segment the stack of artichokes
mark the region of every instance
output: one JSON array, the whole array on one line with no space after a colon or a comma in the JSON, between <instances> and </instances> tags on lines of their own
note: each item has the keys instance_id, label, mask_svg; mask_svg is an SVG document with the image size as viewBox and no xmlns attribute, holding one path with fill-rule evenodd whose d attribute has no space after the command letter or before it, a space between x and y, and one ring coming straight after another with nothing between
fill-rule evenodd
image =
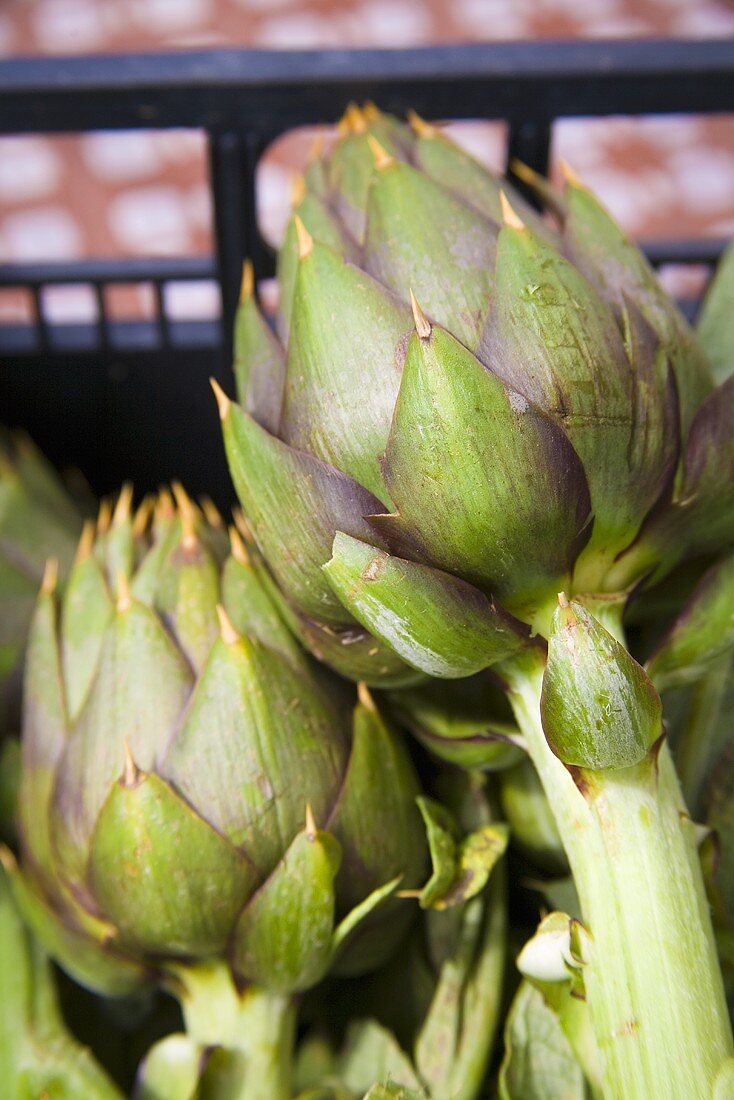
<instances>
[{"instance_id":1,"label":"stack of artichokes","mask_svg":"<svg viewBox=\"0 0 734 1100\"><path fill-rule=\"evenodd\" d=\"M726 253L693 331L636 248L570 170L560 192L519 164L514 170L543 213L420 117L403 123L372 106L349 108L330 147L318 146L295 188L293 212L278 259L279 307L274 322L261 313L249 264L235 326L235 396L214 385L238 506L228 527L210 501L194 502L178 484L136 504L129 486L83 525L74 556L68 538L80 521L26 444L9 451L0 472L0 586L4 683L26 653L20 761L4 764L3 789L16 795L16 840L4 850L0 924L10 989L3 1012L20 1036L0 1049L13 1097L134 1094L140 1100L356 1100L360 1097L529 1100L594 1097L691 1099L734 1096L734 1056L728 999L734 996L734 742L730 725L734 639L734 253ZM91 1003L139 1054L113 1065L107 1036L78 1027ZM48 956L62 967L66 1023L58 1007Z\"/></svg>"}]
</instances>

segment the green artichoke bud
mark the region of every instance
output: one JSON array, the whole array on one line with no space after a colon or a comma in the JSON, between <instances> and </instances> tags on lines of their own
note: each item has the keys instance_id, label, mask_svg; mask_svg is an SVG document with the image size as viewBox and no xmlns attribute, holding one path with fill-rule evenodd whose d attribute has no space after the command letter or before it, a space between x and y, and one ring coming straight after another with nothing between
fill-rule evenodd
<instances>
[{"instance_id":1,"label":"green artichoke bud","mask_svg":"<svg viewBox=\"0 0 734 1100\"><path fill-rule=\"evenodd\" d=\"M20 672L29 626L46 561L51 556L57 557L63 576L71 564L82 521L79 512L52 468L28 438L19 433L12 435L0 429L0 734L15 720L15 696L20 694Z\"/></svg>"},{"instance_id":2,"label":"green artichoke bud","mask_svg":"<svg viewBox=\"0 0 734 1100\"><path fill-rule=\"evenodd\" d=\"M530 631L548 636L557 591L621 601L647 576L663 576L686 554L710 553L734 542L734 499L721 485L721 465L734 461L729 432L733 387L714 389L703 351L637 251L588 192L572 180L557 207L562 222L560 234L437 129L414 117L410 128L376 111L350 108L335 147L300 184L279 265L283 281L277 340L258 311L249 274L240 313L237 361L239 406L217 392L231 474L255 543L293 631L314 654L346 675L382 687L406 686L413 672L458 679L503 663L531 644ZM268 387L250 383L268 364ZM591 232L596 227L608 246L603 256Z\"/></svg>"},{"instance_id":3,"label":"green artichoke bud","mask_svg":"<svg viewBox=\"0 0 734 1100\"><path fill-rule=\"evenodd\" d=\"M709 358L715 378L722 383L734 370L734 318L731 307L734 296L734 248L730 244L721 259L714 276L707 290L697 322L697 331L700 342Z\"/></svg>"},{"instance_id":4,"label":"green artichoke bud","mask_svg":"<svg viewBox=\"0 0 734 1100\"><path fill-rule=\"evenodd\" d=\"M386 958L411 919L407 903L386 899L398 883L413 888L423 875L425 840L415 800L419 787L407 755L363 687L358 700L305 656L280 621L233 528L230 549L179 486L176 508L167 493L131 514L129 493L122 493L109 523L85 529L64 593L56 594L54 568L49 568L36 606L28 652L19 808L23 872L14 874L15 895L57 959L86 984L115 993L137 985L154 967L226 959L236 979L286 996L311 986L333 965L345 972L365 970Z\"/></svg>"}]
</instances>

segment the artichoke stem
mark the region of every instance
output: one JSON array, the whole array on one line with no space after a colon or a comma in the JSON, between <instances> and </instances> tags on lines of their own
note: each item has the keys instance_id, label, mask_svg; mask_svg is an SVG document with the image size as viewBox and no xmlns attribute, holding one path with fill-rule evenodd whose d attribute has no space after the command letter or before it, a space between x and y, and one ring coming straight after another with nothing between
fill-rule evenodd
<instances>
[{"instance_id":1,"label":"artichoke stem","mask_svg":"<svg viewBox=\"0 0 734 1100\"><path fill-rule=\"evenodd\" d=\"M660 745L658 755L633 768L587 774L594 788L591 793L552 752L544 735L539 711L543 669L538 661L534 668L515 669L509 697L556 819L577 887L586 931L582 972L602 1067L603 1095L614 1100L659 1096L672 1100L696 1100L711 1097L718 1072L732 1050L732 1038L694 831L687 815L667 743Z\"/></svg>"},{"instance_id":2,"label":"artichoke stem","mask_svg":"<svg viewBox=\"0 0 734 1100\"><path fill-rule=\"evenodd\" d=\"M296 1001L291 995L272 992L261 987L249 986L239 993L225 963L218 961L209 963L176 968L177 991L181 1004L187 1033L203 1046L223 1048L231 1057L226 1072L218 1073L213 1089L206 1092L219 1100L291 1100L292 1067L296 1025Z\"/></svg>"}]
</instances>

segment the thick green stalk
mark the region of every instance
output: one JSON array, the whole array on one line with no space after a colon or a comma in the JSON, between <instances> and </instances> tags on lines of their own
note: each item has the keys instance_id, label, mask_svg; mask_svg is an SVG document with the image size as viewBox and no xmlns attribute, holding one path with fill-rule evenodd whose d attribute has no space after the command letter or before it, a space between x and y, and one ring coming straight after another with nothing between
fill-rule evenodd
<instances>
[{"instance_id":1,"label":"thick green stalk","mask_svg":"<svg viewBox=\"0 0 734 1100\"><path fill-rule=\"evenodd\" d=\"M175 969L181 987L178 991L187 1033L203 1046L218 1046L231 1054L229 1072L218 1075L214 1094L217 1100L290 1100L296 1019L296 1006L292 997L252 986L239 993L234 984L227 966L222 961Z\"/></svg>"},{"instance_id":2,"label":"thick green stalk","mask_svg":"<svg viewBox=\"0 0 734 1100\"><path fill-rule=\"evenodd\" d=\"M621 1100L663 1096L668 1100L709 1100L721 1065L732 1052L732 1038L693 829L687 817L667 744L662 744L657 760L633 768L594 774L585 791L547 745L540 718L542 667L512 673L510 699L552 808L569 859L589 937L583 975L601 1059L604 1096Z\"/></svg>"}]
</instances>

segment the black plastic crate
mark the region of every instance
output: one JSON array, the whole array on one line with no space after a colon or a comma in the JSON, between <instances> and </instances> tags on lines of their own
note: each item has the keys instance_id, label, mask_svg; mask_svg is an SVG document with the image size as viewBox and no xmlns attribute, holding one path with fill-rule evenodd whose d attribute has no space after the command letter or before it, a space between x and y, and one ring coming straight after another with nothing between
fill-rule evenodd
<instances>
[{"instance_id":1,"label":"black plastic crate","mask_svg":"<svg viewBox=\"0 0 734 1100\"><path fill-rule=\"evenodd\" d=\"M216 256L0 266L0 287L25 288L36 300L36 322L28 326L0 326L0 421L24 425L57 463L79 465L97 491L110 490L127 476L142 490L179 476L193 492L207 491L223 504L232 499L208 380L212 374L232 391L230 333L244 255L252 257L258 278L273 273L273 256L256 228L256 171L259 155L273 139L296 126L335 122L350 99L373 99L382 108L402 115L411 106L428 119L504 119L508 124L508 158L518 157L542 173L547 167L555 120L581 116L734 113L734 41L645 41L494 43L401 50L343 50L281 52L219 50L200 52L0 61L0 133L64 133L116 129L187 127L207 132L216 239ZM218 322L175 322L167 313L164 289L170 282L216 278L224 307ZM89 284L96 294L99 322L91 325L53 325L44 314L43 290L64 283ZM107 318L104 292L107 285L150 281L156 292L157 316L153 322L117 323ZM715 263L723 241L654 241L646 247L653 263Z\"/></svg>"}]
</instances>

